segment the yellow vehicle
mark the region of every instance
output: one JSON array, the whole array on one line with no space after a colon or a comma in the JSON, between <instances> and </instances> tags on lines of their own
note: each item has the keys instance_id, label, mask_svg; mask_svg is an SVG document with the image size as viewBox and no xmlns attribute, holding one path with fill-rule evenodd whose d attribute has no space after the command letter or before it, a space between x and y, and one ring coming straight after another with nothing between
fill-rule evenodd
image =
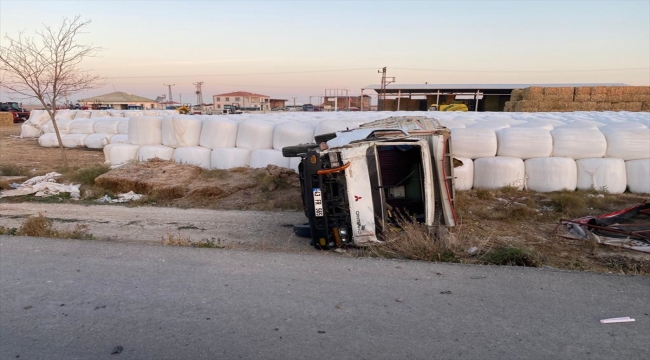
<instances>
[{"instance_id":1,"label":"yellow vehicle","mask_svg":"<svg viewBox=\"0 0 650 360\"><path fill-rule=\"evenodd\" d=\"M428 111L468 111L468 108L466 104L458 103L460 104L448 104L432 105L430 106Z\"/></svg>"}]
</instances>

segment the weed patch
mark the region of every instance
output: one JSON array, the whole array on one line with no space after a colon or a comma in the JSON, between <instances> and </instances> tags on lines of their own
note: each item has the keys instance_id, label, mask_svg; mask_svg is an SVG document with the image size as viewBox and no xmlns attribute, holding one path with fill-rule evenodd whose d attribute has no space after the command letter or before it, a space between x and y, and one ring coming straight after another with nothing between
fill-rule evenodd
<instances>
[{"instance_id":1,"label":"weed patch","mask_svg":"<svg viewBox=\"0 0 650 360\"><path fill-rule=\"evenodd\" d=\"M77 224L72 230L58 229L53 226L53 221L40 214L37 216L27 218L17 232L16 235L38 237L61 238L70 239L89 240L93 240L93 235L88 233L88 226L84 224Z\"/></svg>"},{"instance_id":2,"label":"weed patch","mask_svg":"<svg viewBox=\"0 0 650 360\"><path fill-rule=\"evenodd\" d=\"M21 168L13 164L0 164L0 176L30 176L30 175L29 171Z\"/></svg>"},{"instance_id":3,"label":"weed patch","mask_svg":"<svg viewBox=\"0 0 650 360\"><path fill-rule=\"evenodd\" d=\"M18 229L16 228L7 228L9 227L0 226L0 235L11 235L9 236L17 235Z\"/></svg>"},{"instance_id":4,"label":"weed patch","mask_svg":"<svg viewBox=\"0 0 650 360\"><path fill-rule=\"evenodd\" d=\"M504 246L490 250L480 258L485 264L532 267L541 267L541 259L539 255L530 251L526 251L516 247Z\"/></svg>"},{"instance_id":5,"label":"weed patch","mask_svg":"<svg viewBox=\"0 0 650 360\"><path fill-rule=\"evenodd\" d=\"M213 238L205 238L198 241L192 241L189 236L184 235L179 232L176 234L169 232L160 240L163 245L184 247L207 248L225 248L225 246L221 244L221 239L212 237Z\"/></svg>"}]
</instances>

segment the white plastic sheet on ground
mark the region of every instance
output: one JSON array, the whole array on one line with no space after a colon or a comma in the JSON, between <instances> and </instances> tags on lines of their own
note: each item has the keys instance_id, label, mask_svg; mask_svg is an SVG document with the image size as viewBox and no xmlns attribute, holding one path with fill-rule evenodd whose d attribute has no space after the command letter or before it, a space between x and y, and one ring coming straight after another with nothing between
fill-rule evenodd
<instances>
[{"instance_id":1,"label":"white plastic sheet on ground","mask_svg":"<svg viewBox=\"0 0 650 360\"><path fill-rule=\"evenodd\" d=\"M38 197L45 197L53 195L57 195L63 193L69 193L71 198L77 200L80 196L79 185L67 185L56 183L56 179L62 175L58 173L53 172L45 175L31 178L19 185L17 188L0 192L0 198L5 197L20 196L32 194Z\"/></svg>"},{"instance_id":2,"label":"white plastic sheet on ground","mask_svg":"<svg viewBox=\"0 0 650 360\"><path fill-rule=\"evenodd\" d=\"M455 184L455 189L461 191L468 190L472 189L473 185L474 171L474 165L472 159L464 157L454 157L455 162L457 160L462 162L462 165L454 168Z\"/></svg>"},{"instance_id":3,"label":"white plastic sheet on ground","mask_svg":"<svg viewBox=\"0 0 650 360\"><path fill-rule=\"evenodd\" d=\"M533 158L525 160L526 182L526 187L530 190L541 192L549 192L565 190L575 190L577 182L577 175L576 164L573 159L564 157L545 157L543 158Z\"/></svg>"},{"instance_id":4,"label":"white plastic sheet on ground","mask_svg":"<svg viewBox=\"0 0 650 360\"><path fill-rule=\"evenodd\" d=\"M251 154L251 150L240 148L216 148L212 150L211 159L211 167L217 169L227 169L240 167L244 167L248 166L250 159Z\"/></svg>"},{"instance_id":5,"label":"white plastic sheet on ground","mask_svg":"<svg viewBox=\"0 0 650 360\"><path fill-rule=\"evenodd\" d=\"M552 157L569 157L574 159L595 158L604 157L607 149L607 142L602 132L595 128L587 128L585 129L560 127L550 132L553 139L553 148Z\"/></svg>"},{"instance_id":6,"label":"white plastic sheet on ground","mask_svg":"<svg viewBox=\"0 0 650 360\"><path fill-rule=\"evenodd\" d=\"M173 155L173 159L176 163L185 164L190 164L198 166L204 168L209 169L211 166L211 156L212 150L198 146L194 146L192 147L182 147L175 149Z\"/></svg>"},{"instance_id":7,"label":"white plastic sheet on ground","mask_svg":"<svg viewBox=\"0 0 650 360\"><path fill-rule=\"evenodd\" d=\"M627 180L625 163L622 159L608 158L594 158L590 159L581 159L576 161L577 169L577 189L588 189L605 190L611 193L616 194L625 192L627 184Z\"/></svg>"},{"instance_id":8,"label":"white plastic sheet on ground","mask_svg":"<svg viewBox=\"0 0 650 360\"><path fill-rule=\"evenodd\" d=\"M639 160L633 160L625 162L627 178L627 184L630 192L635 193L650 193L650 159L641 159Z\"/></svg>"},{"instance_id":9,"label":"white plastic sheet on ground","mask_svg":"<svg viewBox=\"0 0 650 360\"><path fill-rule=\"evenodd\" d=\"M521 158L507 157L489 157L474 159L474 180L473 184L474 188L496 189L508 186L514 187L520 190L524 188L525 178L525 167L524 162Z\"/></svg>"}]
</instances>

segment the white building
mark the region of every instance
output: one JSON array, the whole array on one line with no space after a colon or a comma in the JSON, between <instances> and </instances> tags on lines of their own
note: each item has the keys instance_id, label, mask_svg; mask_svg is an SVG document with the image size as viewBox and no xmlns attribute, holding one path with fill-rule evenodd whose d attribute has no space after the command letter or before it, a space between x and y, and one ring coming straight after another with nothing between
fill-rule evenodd
<instances>
[{"instance_id":1,"label":"white building","mask_svg":"<svg viewBox=\"0 0 650 360\"><path fill-rule=\"evenodd\" d=\"M243 110L259 110L263 111L270 110L270 96L241 91L213 95L213 105L215 110L218 111L223 110L225 105L231 106L235 105Z\"/></svg>"}]
</instances>

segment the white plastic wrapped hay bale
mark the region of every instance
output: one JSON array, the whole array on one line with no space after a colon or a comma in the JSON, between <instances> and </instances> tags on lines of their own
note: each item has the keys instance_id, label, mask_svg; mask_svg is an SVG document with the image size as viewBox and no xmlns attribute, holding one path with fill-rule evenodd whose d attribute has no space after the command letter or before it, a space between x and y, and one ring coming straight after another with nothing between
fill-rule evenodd
<instances>
[{"instance_id":1,"label":"white plastic wrapped hay bale","mask_svg":"<svg viewBox=\"0 0 650 360\"><path fill-rule=\"evenodd\" d=\"M250 150L263 149L272 149L273 145L273 132L275 127L274 123L262 120L254 119L249 119L239 124L236 145L238 148L242 148Z\"/></svg>"},{"instance_id":2,"label":"white plastic wrapped hay bale","mask_svg":"<svg viewBox=\"0 0 650 360\"><path fill-rule=\"evenodd\" d=\"M41 147L58 147L59 143L55 133L46 133L42 135L38 138L38 142Z\"/></svg>"},{"instance_id":3,"label":"white plastic wrapped hay bale","mask_svg":"<svg viewBox=\"0 0 650 360\"><path fill-rule=\"evenodd\" d=\"M35 138L39 137L43 134L43 130L41 128L34 124L27 123L23 123L22 125L21 123L21 132L20 137L23 138Z\"/></svg>"},{"instance_id":4,"label":"white plastic wrapped hay bale","mask_svg":"<svg viewBox=\"0 0 650 360\"><path fill-rule=\"evenodd\" d=\"M461 157L465 157L473 159L484 157L492 157L496 155L497 151L497 138L494 130L487 128L456 128L451 129L452 149L455 156Z\"/></svg>"},{"instance_id":5,"label":"white plastic wrapped hay bale","mask_svg":"<svg viewBox=\"0 0 650 360\"><path fill-rule=\"evenodd\" d=\"M118 127L121 121L119 118L105 117L100 118L94 118L95 121L94 126L94 133L112 134L118 134ZM127 130L128 132L128 127Z\"/></svg>"},{"instance_id":6,"label":"white plastic wrapped hay bale","mask_svg":"<svg viewBox=\"0 0 650 360\"><path fill-rule=\"evenodd\" d=\"M625 162L627 179L627 185L631 193L650 193L650 159L641 159L639 160L631 160Z\"/></svg>"},{"instance_id":7,"label":"white plastic wrapped hay bale","mask_svg":"<svg viewBox=\"0 0 650 360\"><path fill-rule=\"evenodd\" d=\"M275 165L286 168L289 168L290 164L289 158L283 157L281 150L265 149L257 149L252 151L250 158L249 166L252 168L264 168L268 165Z\"/></svg>"},{"instance_id":8,"label":"white plastic wrapped hay bale","mask_svg":"<svg viewBox=\"0 0 650 360\"><path fill-rule=\"evenodd\" d=\"M69 134L69 130L70 124L75 120L68 120L63 119L59 120L56 120L56 124L59 130L60 134ZM55 131L53 123L51 121L46 123L42 126L42 128L44 133L54 133Z\"/></svg>"},{"instance_id":9,"label":"white plastic wrapped hay bale","mask_svg":"<svg viewBox=\"0 0 650 360\"><path fill-rule=\"evenodd\" d=\"M466 128L480 128L491 129L495 131L506 128L508 128L511 126L508 120L491 120L489 121L485 120L481 120L466 126L468 127Z\"/></svg>"},{"instance_id":10,"label":"white plastic wrapped hay bale","mask_svg":"<svg viewBox=\"0 0 650 360\"><path fill-rule=\"evenodd\" d=\"M362 123L367 121L351 121L330 119L326 120L320 121L314 130L314 136L341 131L358 127L358 123Z\"/></svg>"},{"instance_id":11,"label":"white plastic wrapped hay bale","mask_svg":"<svg viewBox=\"0 0 650 360\"><path fill-rule=\"evenodd\" d=\"M464 157L454 157L454 166L459 160L462 164L454 167L455 186L455 190L463 191L472 189L473 185L474 173L474 165L472 159Z\"/></svg>"},{"instance_id":12,"label":"white plastic wrapped hay bale","mask_svg":"<svg viewBox=\"0 0 650 360\"><path fill-rule=\"evenodd\" d=\"M190 147L182 147L176 148L173 154L173 159L176 163L197 165L197 166L208 169L211 167L211 156L212 150L210 149L198 146L194 146Z\"/></svg>"},{"instance_id":13,"label":"white plastic wrapped hay bale","mask_svg":"<svg viewBox=\"0 0 650 360\"><path fill-rule=\"evenodd\" d=\"M650 129L618 129L616 130L611 130L605 133L604 134L607 140L607 146L606 157L617 158L625 160L650 159Z\"/></svg>"},{"instance_id":14,"label":"white plastic wrapped hay bale","mask_svg":"<svg viewBox=\"0 0 650 360\"><path fill-rule=\"evenodd\" d=\"M130 117L128 128L128 143L136 145L162 145L162 117L158 116L137 116L135 117Z\"/></svg>"},{"instance_id":15,"label":"white plastic wrapped hay bale","mask_svg":"<svg viewBox=\"0 0 650 360\"><path fill-rule=\"evenodd\" d=\"M636 129L647 129L647 126L638 122L622 121L620 122L615 122L599 128L600 131L604 133L611 131L613 131L623 129L629 130Z\"/></svg>"},{"instance_id":16,"label":"white plastic wrapped hay bale","mask_svg":"<svg viewBox=\"0 0 650 360\"><path fill-rule=\"evenodd\" d=\"M84 141L88 134L81 134L77 133L79 134L70 134L62 135L61 138L61 142L63 146L63 147L70 148L85 147Z\"/></svg>"},{"instance_id":17,"label":"white plastic wrapped hay bale","mask_svg":"<svg viewBox=\"0 0 650 360\"><path fill-rule=\"evenodd\" d=\"M236 145L239 123L238 121L219 116L209 116L203 122L199 143L199 145L210 149L225 148L234 148Z\"/></svg>"},{"instance_id":18,"label":"white plastic wrapped hay bale","mask_svg":"<svg viewBox=\"0 0 650 360\"><path fill-rule=\"evenodd\" d=\"M110 144L113 144L128 143L128 135L126 134L117 134L110 137Z\"/></svg>"},{"instance_id":19,"label":"white plastic wrapped hay bale","mask_svg":"<svg viewBox=\"0 0 650 360\"><path fill-rule=\"evenodd\" d=\"M608 158L594 158L590 159L581 159L576 161L577 169L577 189L588 189L605 190L611 193L616 194L625 192L627 184L627 180L625 163L622 159Z\"/></svg>"},{"instance_id":20,"label":"white plastic wrapped hay bale","mask_svg":"<svg viewBox=\"0 0 650 360\"><path fill-rule=\"evenodd\" d=\"M549 192L565 190L575 190L577 183L577 175L576 164L573 159L564 157L544 157L542 158L532 158L525 161L526 183L526 187L530 190L541 192Z\"/></svg>"},{"instance_id":21,"label":"white plastic wrapped hay bale","mask_svg":"<svg viewBox=\"0 0 650 360\"><path fill-rule=\"evenodd\" d=\"M585 129L560 127L550 132L553 139L553 148L552 157L569 157L577 160L579 159L604 157L607 149L607 142L605 136L596 128L587 128Z\"/></svg>"},{"instance_id":22,"label":"white plastic wrapped hay bale","mask_svg":"<svg viewBox=\"0 0 650 360\"><path fill-rule=\"evenodd\" d=\"M299 171L299 165L302 159L299 157L291 157L293 158L289 158L289 168L293 169L297 174Z\"/></svg>"},{"instance_id":23,"label":"white plastic wrapped hay bale","mask_svg":"<svg viewBox=\"0 0 650 360\"><path fill-rule=\"evenodd\" d=\"M246 149L242 148L236 148L216 148L212 150L211 159L211 167L215 169L227 169L240 167L244 167L248 166L250 159L251 154L251 150Z\"/></svg>"},{"instance_id":24,"label":"white plastic wrapped hay bale","mask_svg":"<svg viewBox=\"0 0 650 360\"><path fill-rule=\"evenodd\" d=\"M505 128L496 132L498 148L497 153L498 156L517 157L521 159L525 159L551 156L553 149L553 138L548 130L536 128Z\"/></svg>"},{"instance_id":25,"label":"white plastic wrapped hay bale","mask_svg":"<svg viewBox=\"0 0 650 360\"><path fill-rule=\"evenodd\" d=\"M95 119L85 118L76 119L71 122L69 126L69 134L90 134L94 133L94 129Z\"/></svg>"},{"instance_id":26,"label":"white plastic wrapped hay bale","mask_svg":"<svg viewBox=\"0 0 650 360\"><path fill-rule=\"evenodd\" d=\"M111 148L117 145L118 144L109 144L105 146L104 145L103 151L105 158L105 164L111 164L110 157Z\"/></svg>"},{"instance_id":27,"label":"white plastic wrapped hay bale","mask_svg":"<svg viewBox=\"0 0 650 360\"><path fill-rule=\"evenodd\" d=\"M110 165L116 165L126 163L137 159L137 154L139 147L138 145L126 144L110 144L104 149L109 148L110 153L107 159L110 159Z\"/></svg>"},{"instance_id":28,"label":"white plastic wrapped hay bale","mask_svg":"<svg viewBox=\"0 0 650 360\"><path fill-rule=\"evenodd\" d=\"M276 125L273 136L273 149L281 151L283 147L312 142L314 137L314 127L308 123L293 121L285 122Z\"/></svg>"},{"instance_id":29,"label":"white plastic wrapped hay bale","mask_svg":"<svg viewBox=\"0 0 650 360\"><path fill-rule=\"evenodd\" d=\"M146 161L150 159L157 158L164 160L169 160L173 158L174 148L162 145L143 145L138 150L137 157L138 161Z\"/></svg>"},{"instance_id":30,"label":"white plastic wrapped hay bale","mask_svg":"<svg viewBox=\"0 0 650 360\"><path fill-rule=\"evenodd\" d=\"M525 180L525 167L524 162L521 158L507 157L488 157L484 158L479 158L474 160L474 175L473 188L496 189L508 186L512 186L520 190L524 188Z\"/></svg>"},{"instance_id":31,"label":"white plastic wrapped hay bale","mask_svg":"<svg viewBox=\"0 0 650 360\"><path fill-rule=\"evenodd\" d=\"M547 122L539 121L533 121L535 120L528 122L525 123L512 126L514 128L525 128L544 129L549 131L554 130L555 126Z\"/></svg>"},{"instance_id":32,"label":"white plastic wrapped hay bale","mask_svg":"<svg viewBox=\"0 0 650 360\"><path fill-rule=\"evenodd\" d=\"M111 135L102 133L96 133L92 134L88 134L85 138L83 142L86 147L92 149L101 149L110 143Z\"/></svg>"},{"instance_id":33,"label":"white plastic wrapped hay bale","mask_svg":"<svg viewBox=\"0 0 650 360\"><path fill-rule=\"evenodd\" d=\"M130 118L122 118L124 119L120 119L117 129L117 133L120 134L128 134L129 124Z\"/></svg>"},{"instance_id":34,"label":"white plastic wrapped hay bale","mask_svg":"<svg viewBox=\"0 0 650 360\"><path fill-rule=\"evenodd\" d=\"M93 110L92 109L90 118L101 118L111 116L111 111L109 110Z\"/></svg>"},{"instance_id":35,"label":"white plastic wrapped hay bale","mask_svg":"<svg viewBox=\"0 0 650 360\"><path fill-rule=\"evenodd\" d=\"M84 110L81 110L77 111L74 117L74 120L81 119L88 119L90 118L92 114L91 111Z\"/></svg>"},{"instance_id":36,"label":"white plastic wrapped hay bale","mask_svg":"<svg viewBox=\"0 0 650 360\"><path fill-rule=\"evenodd\" d=\"M125 115L124 111L120 110L108 110L108 116L111 117L125 117Z\"/></svg>"},{"instance_id":37,"label":"white plastic wrapped hay bale","mask_svg":"<svg viewBox=\"0 0 650 360\"><path fill-rule=\"evenodd\" d=\"M162 120L162 144L173 148L184 147L199 146L199 143L203 121L199 118L192 115L175 115L173 116L164 116Z\"/></svg>"},{"instance_id":38,"label":"white plastic wrapped hay bale","mask_svg":"<svg viewBox=\"0 0 650 360\"><path fill-rule=\"evenodd\" d=\"M578 119L567 123L567 125L564 125L563 128L567 128L588 129L597 129L606 125L605 123L596 121Z\"/></svg>"},{"instance_id":39,"label":"white plastic wrapped hay bale","mask_svg":"<svg viewBox=\"0 0 650 360\"><path fill-rule=\"evenodd\" d=\"M443 119L439 120L440 124L450 129L457 128L464 128L467 126L463 123L455 120L447 119Z\"/></svg>"},{"instance_id":40,"label":"white plastic wrapped hay bale","mask_svg":"<svg viewBox=\"0 0 650 360\"><path fill-rule=\"evenodd\" d=\"M57 110L55 116L55 120L73 120L76 114L76 110Z\"/></svg>"}]
</instances>

